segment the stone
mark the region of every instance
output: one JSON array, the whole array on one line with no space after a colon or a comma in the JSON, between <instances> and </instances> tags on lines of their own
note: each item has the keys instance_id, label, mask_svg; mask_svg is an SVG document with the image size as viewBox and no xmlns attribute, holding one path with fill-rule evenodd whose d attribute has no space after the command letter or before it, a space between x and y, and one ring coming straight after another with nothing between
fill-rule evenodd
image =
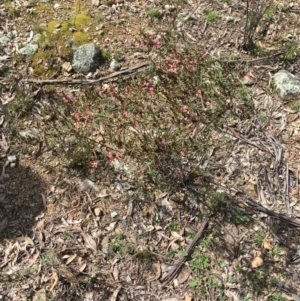
<instances>
[{"instance_id":1,"label":"stone","mask_svg":"<svg viewBox=\"0 0 300 301\"><path fill-rule=\"evenodd\" d=\"M273 80L275 88L279 91L281 97L288 96L286 95L298 93L300 92L300 78L285 70L280 70L273 76Z\"/></svg>"},{"instance_id":2,"label":"stone","mask_svg":"<svg viewBox=\"0 0 300 301\"><path fill-rule=\"evenodd\" d=\"M73 57L72 66L74 70L78 73L88 74L90 72L94 72L99 67L101 60L101 53L99 49L93 43L89 43L81 46L74 50Z\"/></svg>"},{"instance_id":3,"label":"stone","mask_svg":"<svg viewBox=\"0 0 300 301\"><path fill-rule=\"evenodd\" d=\"M7 45L10 40L10 38L6 36L2 36L1 38L0 36L0 45Z\"/></svg>"},{"instance_id":4,"label":"stone","mask_svg":"<svg viewBox=\"0 0 300 301\"><path fill-rule=\"evenodd\" d=\"M27 45L20 49L18 51L19 54L27 56L33 56L38 49L38 45L36 44L27 44Z\"/></svg>"},{"instance_id":5,"label":"stone","mask_svg":"<svg viewBox=\"0 0 300 301\"><path fill-rule=\"evenodd\" d=\"M114 71L116 71L120 70L121 67L119 63L114 59L113 59L110 64L110 68Z\"/></svg>"}]
</instances>

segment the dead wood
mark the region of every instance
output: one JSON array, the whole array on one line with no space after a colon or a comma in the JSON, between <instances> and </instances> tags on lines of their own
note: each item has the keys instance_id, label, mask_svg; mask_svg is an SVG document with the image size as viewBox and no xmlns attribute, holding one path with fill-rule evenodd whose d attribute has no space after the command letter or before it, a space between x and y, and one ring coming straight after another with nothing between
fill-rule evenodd
<instances>
[{"instance_id":1,"label":"dead wood","mask_svg":"<svg viewBox=\"0 0 300 301\"><path fill-rule=\"evenodd\" d=\"M193 250L201 236L208 222L208 218L205 218L202 222L200 227L197 233L194 238L187 247L185 251L186 251L187 255L185 256L180 256L179 258L165 276L160 280L162 283L162 287L166 286L172 279L174 279L181 269L186 261L188 256L190 256Z\"/></svg>"},{"instance_id":2,"label":"dead wood","mask_svg":"<svg viewBox=\"0 0 300 301\"><path fill-rule=\"evenodd\" d=\"M113 73L113 74L97 79L90 80L76 79L57 79L45 80L25 79L21 81L24 83L32 83L40 85L47 85L51 84L64 85L73 85L77 84L84 85L89 85L107 81L108 80L119 77L131 75L141 71L140 69L149 67L149 63L145 63L138 65L128 69Z\"/></svg>"}]
</instances>

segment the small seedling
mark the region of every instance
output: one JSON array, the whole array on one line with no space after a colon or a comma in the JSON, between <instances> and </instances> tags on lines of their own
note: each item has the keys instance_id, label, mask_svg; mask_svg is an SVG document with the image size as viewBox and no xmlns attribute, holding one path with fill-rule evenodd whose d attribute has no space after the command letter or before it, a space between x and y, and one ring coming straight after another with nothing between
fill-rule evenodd
<instances>
[{"instance_id":1,"label":"small seedling","mask_svg":"<svg viewBox=\"0 0 300 301\"><path fill-rule=\"evenodd\" d=\"M172 221L168 226L169 230L172 231L178 232L179 230L178 222L174 221Z\"/></svg>"},{"instance_id":2,"label":"small seedling","mask_svg":"<svg viewBox=\"0 0 300 301\"><path fill-rule=\"evenodd\" d=\"M235 224L244 224L249 222L250 220L250 219L245 213L242 209L238 208L231 214L230 221L233 222Z\"/></svg>"},{"instance_id":3,"label":"small seedling","mask_svg":"<svg viewBox=\"0 0 300 301\"><path fill-rule=\"evenodd\" d=\"M149 10L147 13L150 18L153 19L161 19L163 17L163 13L162 11L153 9L154 10Z\"/></svg>"},{"instance_id":4,"label":"small seedling","mask_svg":"<svg viewBox=\"0 0 300 301\"><path fill-rule=\"evenodd\" d=\"M120 50L116 50L115 52L114 50L113 56L115 60L119 61L122 57L122 52Z\"/></svg>"},{"instance_id":5,"label":"small seedling","mask_svg":"<svg viewBox=\"0 0 300 301\"><path fill-rule=\"evenodd\" d=\"M219 13L215 11L207 11L206 13L206 17L207 21L211 23L216 21L219 17Z\"/></svg>"},{"instance_id":6,"label":"small seedling","mask_svg":"<svg viewBox=\"0 0 300 301\"><path fill-rule=\"evenodd\" d=\"M101 15L100 14L97 18L97 22L103 22L104 21L104 17Z\"/></svg>"},{"instance_id":7,"label":"small seedling","mask_svg":"<svg viewBox=\"0 0 300 301\"><path fill-rule=\"evenodd\" d=\"M108 61L111 57L112 55L110 54L112 53L107 50L101 50L101 55L104 61Z\"/></svg>"},{"instance_id":8,"label":"small seedling","mask_svg":"<svg viewBox=\"0 0 300 301\"><path fill-rule=\"evenodd\" d=\"M265 235L263 231L261 230L259 230L256 234L255 232L254 241L257 245L262 246L263 244Z\"/></svg>"}]
</instances>

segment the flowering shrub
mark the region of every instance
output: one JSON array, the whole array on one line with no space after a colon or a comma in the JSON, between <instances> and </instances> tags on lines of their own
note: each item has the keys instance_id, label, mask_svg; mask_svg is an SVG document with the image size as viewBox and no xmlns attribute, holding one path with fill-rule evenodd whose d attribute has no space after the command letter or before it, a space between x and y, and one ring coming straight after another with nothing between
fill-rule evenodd
<instances>
[{"instance_id":1,"label":"flowering shrub","mask_svg":"<svg viewBox=\"0 0 300 301\"><path fill-rule=\"evenodd\" d=\"M226 64L210 58L200 48L185 44L177 38L154 35L144 35L141 44L153 53L152 68L146 72L140 73L130 80L103 84L99 87L87 87L81 95L63 95L61 103L57 109L60 113L60 119L55 121L55 127L65 141L61 144L61 150L70 157L69 162L70 166L80 166L95 172L107 169L116 172L122 172L114 167L134 161L139 167L139 180L144 189L158 186L165 189L176 188L185 183L189 173L193 171L206 151L211 145L211 131L221 126L234 116L233 98L237 97L238 91L244 91L237 80L233 77ZM69 136L77 138L68 142Z\"/></svg>"}]
</instances>

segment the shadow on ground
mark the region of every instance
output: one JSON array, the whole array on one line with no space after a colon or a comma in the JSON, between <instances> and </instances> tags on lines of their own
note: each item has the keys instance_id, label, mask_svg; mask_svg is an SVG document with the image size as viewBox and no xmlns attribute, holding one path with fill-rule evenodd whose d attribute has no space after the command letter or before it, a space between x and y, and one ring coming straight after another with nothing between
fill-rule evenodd
<instances>
[{"instance_id":1,"label":"shadow on ground","mask_svg":"<svg viewBox=\"0 0 300 301\"><path fill-rule=\"evenodd\" d=\"M37 222L39 218L43 213L45 207L43 199L43 196L46 192L46 186L42 179L39 176L32 172L31 168L23 165L19 164L14 167L7 166L5 170L5 174L1 181L0 206L0 240L30 235L31 229Z\"/></svg>"}]
</instances>

